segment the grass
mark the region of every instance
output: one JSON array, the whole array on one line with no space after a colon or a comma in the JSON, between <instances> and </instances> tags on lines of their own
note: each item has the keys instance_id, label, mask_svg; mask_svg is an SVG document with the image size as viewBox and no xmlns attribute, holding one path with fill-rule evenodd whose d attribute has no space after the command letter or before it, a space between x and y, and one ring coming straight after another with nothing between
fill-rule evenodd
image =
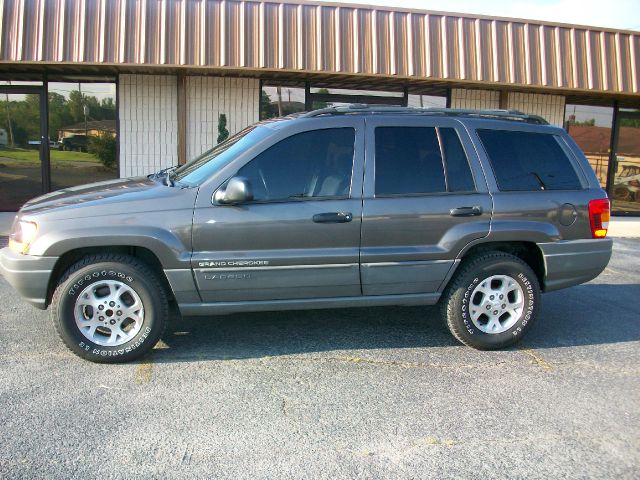
<instances>
[{"instance_id":1,"label":"grass","mask_svg":"<svg viewBox=\"0 0 640 480\"><path fill-rule=\"evenodd\" d=\"M50 152L50 157L51 161L58 161L91 162L95 163L99 161L93 154L81 152L67 151L63 151L51 149ZM39 162L39 150L7 149L0 149L0 158L7 158L30 162Z\"/></svg>"}]
</instances>

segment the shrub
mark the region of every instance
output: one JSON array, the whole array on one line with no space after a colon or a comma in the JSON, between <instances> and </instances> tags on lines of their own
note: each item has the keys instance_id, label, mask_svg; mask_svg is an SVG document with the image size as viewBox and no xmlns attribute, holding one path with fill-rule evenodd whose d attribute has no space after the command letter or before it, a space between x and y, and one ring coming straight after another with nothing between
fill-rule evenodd
<instances>
[{"instance_id":1,"label":"shrub","mask_svg":"<svg viewBox=\"0 0 640 480\"><path fill-rule=\"evenodd\" d=\"M219 114L218 123L218 131L217 144L221 143L226 140L229 136L229 132L226 127L227 123L227 119L225 114Z\"/></svg>"},{"instance_id":2,"label":"shrub","mask_svg":"<svg viewBox=\"0 0 640 480\"><path fill-rule=\"evenodd\" d=\"M103 132L98 135L90 138L88 148L89 152L95 155L106 168L116 168L116 137L112 134L108 132Z\"/></svg>"}]
</instances>

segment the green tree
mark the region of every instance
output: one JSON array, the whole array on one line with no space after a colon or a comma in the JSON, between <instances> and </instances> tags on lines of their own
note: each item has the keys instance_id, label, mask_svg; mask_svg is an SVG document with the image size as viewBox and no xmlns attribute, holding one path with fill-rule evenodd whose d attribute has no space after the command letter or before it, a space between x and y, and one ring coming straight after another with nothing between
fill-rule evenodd
<instances>
[{"instance_id":1,"label":"green tree","mask_svg":"<svg viewBox=\"0 0 640 480\"><path fill-rule=\"evenodd\" d=\"M226 140L229 136L229 132L227 128L226 129L227 124L227 120L226 115L221 113L218 119L218 132L217 143L219 144Z\"/></svg>"},{"instance_id":2,"label":"green tree","mask_svg":"<svg viewBox=\"0 0 640 480\"><path fill-rule=\"evenodd\" d=\"M312 107L315 111L315 109L320 109L325 108L330 105L329 104L328 102L314 101L312 105ZM321 88L315 93L322 94L328 94L330 93L328 89L326 88Z\"/></svg>"},{"instance_id":3,"label":"green tree","mask_svg":"<svg viewBox=\"0 0 640 480\"><path fill-rule=\"evenodd\" d=\"M275 115L271 115L271 98L264 89L261 92L260 109L261 107L260 115L260 119L262 120L270 118Z\"/></svg>"},{"instance_id":4,"label":"green tree","mask_svg":"<svg viewBox=\"0 0 640 480\"><path fill-rule=\"evenodd\" d=\"M49 103L48 107L49 113L49 138L53 139L57 139L58 131L62 128L71 124L73 121L68 107L66 98L62 95L54 92L49 92Z\"/></svg>"},{"instance_id":5,"label":"green tree","mask_svg":"<svg viewBox=\"0 0 640 480\"><path fill-rule=\"evenodd\" d=\"M81 92L77 90L74 90L70 92L68 100L68 107L69 113L71 117L72 123L79 123L84 120L84 101Z\"/></svg>"},{"instance_id":6,"label":"green tree","mask_svg":"<svg viewBox=\"0 0 640 480\"><path fill-rule=\"evenodd\" d=\"M100 119L108 119L112 120L116 118L116 108L114 100L111 96L106 98L103 98L100 104L100 109L101 113L100 115Z\"/></svg>"}]
</instances>

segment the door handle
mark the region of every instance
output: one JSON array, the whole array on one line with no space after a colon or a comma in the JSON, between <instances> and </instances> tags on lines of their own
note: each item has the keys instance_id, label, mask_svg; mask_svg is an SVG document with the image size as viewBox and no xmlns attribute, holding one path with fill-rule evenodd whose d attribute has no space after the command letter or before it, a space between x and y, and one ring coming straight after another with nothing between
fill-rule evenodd
<instances>
[{"instance_id":1,"label":"door handle","mask_svg":"<svg viewBox=\"0 0 640 480\"><path fill-rule=\"evenodd\" d=\"M346 223L352 221L353 217L351 212L329 212L325 213L316 214L312 217L314 223Z\"/></svg>"},{"instance_id":2,"label":"door handle","mask_svg":"<svg viewBox=\"0 0 640 480\"><path fill-rule=\"evenodd\" d=\"M460 217L477 216L481 215L483 211L481 206L473 206L471 207L462 207L454 208L450 210L450 215Z\"/></svg>"}]
</instances>

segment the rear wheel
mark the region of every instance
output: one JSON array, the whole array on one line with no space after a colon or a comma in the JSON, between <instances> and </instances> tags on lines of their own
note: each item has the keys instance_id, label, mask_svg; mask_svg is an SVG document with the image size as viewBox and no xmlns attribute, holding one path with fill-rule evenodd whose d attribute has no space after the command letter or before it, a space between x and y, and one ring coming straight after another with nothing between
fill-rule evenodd
<instances>
[{"instance_id":1,"label":"rear wheel","mask_svg":"<svg viewBox=\"0 0 640 480\"><path fill-rule=\"evenodd\" d=\"M168 319L168 307L166 295L157 277L146 265L135 258L125 255L97 255L84 258L69 268L60 281L52 298L51 315L55 327L66 346L75 354L90 361L112 363L129 361L140 357L152 349L162 335Z\"/></svg>"},{"instance_id":2,"label":"rear wheel","mask_svg":"<svg viewBox=\"0 0 640 480\"><path fill-rule=\"evenodd\" d=\"M490 252L472 257L465 261L444 293L442 301L442 313L452 334L461 342L476 349L486 350L504 348L517 342L530 328L537 315L540 304L540 288L536 275L526 263L517 257L503 252Z\"/></svg>"}]
</instances>

